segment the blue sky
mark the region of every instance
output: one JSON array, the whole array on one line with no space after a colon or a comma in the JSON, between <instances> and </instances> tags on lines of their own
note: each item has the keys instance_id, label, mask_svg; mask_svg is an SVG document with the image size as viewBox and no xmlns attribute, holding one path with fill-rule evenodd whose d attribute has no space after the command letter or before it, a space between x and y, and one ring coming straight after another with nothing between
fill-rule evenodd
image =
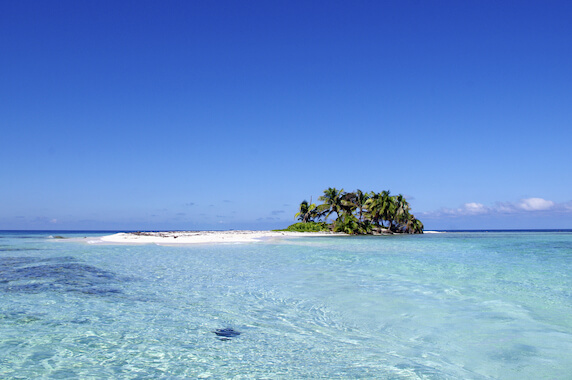
<instances>
[{"instance_id":1,"label":"blue sky","mask_svg":"<svg viewBox=\"0 0 572 380\"><path fill-rule=\"evenodd\" d=\"M0 6L0 131L0 229L270 229L289 225L302 199L315 199L328 187L403 193L427 229L572 228L572 11L569 1L298 1L3 1Z\"/></svg>"}]
</instances>

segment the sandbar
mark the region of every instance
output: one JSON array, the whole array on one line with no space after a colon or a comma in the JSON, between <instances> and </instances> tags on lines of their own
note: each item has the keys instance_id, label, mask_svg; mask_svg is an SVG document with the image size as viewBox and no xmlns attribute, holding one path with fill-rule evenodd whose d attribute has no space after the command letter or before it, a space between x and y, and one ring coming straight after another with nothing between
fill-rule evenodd
<instances>
[{"instance_id":1,"label":"sandbar","mask_svg":"<svg viewBox=\"0 0 572 380\"><path fill-rule=\"evenodd\" d=\"M273 239L305 237L346 236L342 233L320 232L300 232L278 231L260 231L234 230L232 231L181 231L159 232L140 232L118 233L111 235L101 237L96 240L91 240L90 243L127 244L147 244L168 245L191 244L207 244L230 243L249 243L266 241Z\"/></svg>"}]
</instances>

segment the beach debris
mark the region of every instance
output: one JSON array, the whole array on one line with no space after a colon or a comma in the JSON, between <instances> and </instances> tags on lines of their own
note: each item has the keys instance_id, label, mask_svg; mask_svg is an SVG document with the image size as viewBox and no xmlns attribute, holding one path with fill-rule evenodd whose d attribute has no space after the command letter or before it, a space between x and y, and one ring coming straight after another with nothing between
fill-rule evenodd
<instances>
[{"instance_id":1,"label":"beach debris","mask_svg":"<svg viewBox=\"0 0 572 380\"><path fill-rule=\"evenodd\" d=\"M217 329L213 332L218 336L220 340L230 340L230 338L239 336L241 333L231 328L225 328L221 329Z\"/></svg>"}]
</instances>

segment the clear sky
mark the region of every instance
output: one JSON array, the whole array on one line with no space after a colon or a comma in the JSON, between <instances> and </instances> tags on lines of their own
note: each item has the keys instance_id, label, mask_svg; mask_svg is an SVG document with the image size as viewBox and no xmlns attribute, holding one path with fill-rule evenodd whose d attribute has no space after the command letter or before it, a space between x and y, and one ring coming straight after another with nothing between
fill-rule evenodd
<instances>
[{"instance_id":1,"label":"clear sky","mask_svg":"<svg viewBox=\"0 0 572 380\"><path fill-rule=\"evenodd\" d=\"M265 229L289 226L301 200L315 200L328 187L403 193L427 229L572 228L572 1L557 1L29 1L1 1L0 7L0 229Z\"/></svg>"}]
</instances>

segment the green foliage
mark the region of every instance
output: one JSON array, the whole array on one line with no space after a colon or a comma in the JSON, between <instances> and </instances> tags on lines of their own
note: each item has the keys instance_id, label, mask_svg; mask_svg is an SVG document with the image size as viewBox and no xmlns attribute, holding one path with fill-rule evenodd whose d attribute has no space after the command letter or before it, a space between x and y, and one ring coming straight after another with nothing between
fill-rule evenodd
<instances>
[{"instance_id":1,"label":"green foliage","mask_svg":"<svg viewBox=\"0 0 572 380\"><path fill-rule=\"evenodd\" d=\"M334 223L334 232L342 232L348 234L358 235L369 234L372 232L372 226L369 220L364 221L360 221L355 215L349 214L345 214Z\"/></svg>"},{"instance_id":2,"label":"green foliage","mask_svg":"<svg viewBox=\"0 0 572 380\"><path fill-rule=\"evenodd\" d=\"M359 230L359 221L354 215L350 214L344 214L335 221L334 226L334 232L342 232L348 234L358 234Z\"/></svg>"},{"instance_id":3,"label":"green foliage","mask_svg":"<svg viewBox=\"0 0 572 380\"><path fill-rule=\"evenodd\" d=\"M320 196L318 199L324 202L325 214L326 220L332 213L336 213L338 219L342 215L342 211L343 207L342 198L344 193L344 189L338 190L335 188L329 188L324 191L324 195Z\"/></svg>"},{"instance_id":4,"label":"green foliage","mask_svg":"<svg viewBox=\"0 0 572 380\"><path fill-rule=\"evenodd\" d=\"M295 219L296 218L304 223L310 222L314 222L316 218L320 217L320 213L315 204L311 204L304 200L300 205L299 212L295 215Z\"/></svg>"},{"instance_id":5,"label":"green foliage","mask_svg":"<svg viewBox=\"0 0 572 380\"><path fill-rule=\"evenodd\" d=\"M324 191L323 195L317 198L324 203L317 205L303 201L300 206L300 210L295 217L302 221L285 229L291 231L323 231L329 228L325 222L319 222L323 217L326 222L330 216L335 213L336 217L332 227L334 231L350 234L370 234L383 228L396 233L423 233L423 224L411 214L409 205L404 196L400 194L395 196L390 195L389 191L365 193L358 189L354 192L347 192L330 187Z\"/></svg>"},{"instance_id":6,"label":"green foliage","mask_svg":"<svg viewBox=\"0 0 572 380\"><path fill-rule=\"evenodd\" d=\"M291 225L285 229L281 230L274 230L276 231L280 231L303 232L316 232L329 231L330 227L327 223L323 222L315 222L312 221L308 222L302 222L296 223Z\"/></svg>"}]
</instances>

